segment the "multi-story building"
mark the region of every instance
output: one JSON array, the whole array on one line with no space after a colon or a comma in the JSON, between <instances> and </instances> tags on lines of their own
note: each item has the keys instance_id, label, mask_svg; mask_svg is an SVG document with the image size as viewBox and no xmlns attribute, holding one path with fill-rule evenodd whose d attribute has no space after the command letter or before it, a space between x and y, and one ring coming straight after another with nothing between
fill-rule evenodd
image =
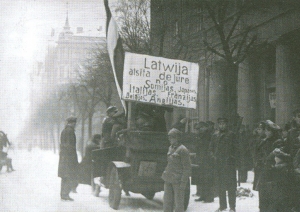
<instances>
[{"instance_id":1,"label":"multi-story building","mask_svg":"<svg viewBox=\"0 0 300 212\"><path fill-rule=\"evenodd\" d=\"M293 110L300 107L300 73L298 69L299 65L300 33L300 4L296 1L260 1L252 0L253 7L243 15L237 27L251 27L250 35L257 36L255 48L239 66L238 81L238 114L243 117L244 124L251 125L261 120L271 119L282 126L291 119ZM205 12L205 7L200 5L202 1L186 0L151 0L151 17L152 43L157 45L153 52L157 55L166 57L186 60L199 63L200 68L199 90L198 109L189 111L200 120L210 120L215 121L219 116L223 116L226 99L225 65L221 58L206 49L203 43L203 39L210 39L217 49L220 44L219 38L215 28ZM229 1L231 5L232 16L228 16L228 22L238 14L240 1ZM241 39L243 35L235 34L236 39Z\"/></svg>"},{"instance_id":2,"label":"multi-story building","mask_svg":"<svg viewBox=\"0 0 300 212\"><path fill-rule=\"evenodd\" d=\"M58 39L55 41L53 40L49 42L48 55L46 58L46 71L49 75L50 82L52 86L56 87L57 84L65 84L75 79L77 71L81 71L83 69L83 65L87 58L89 58L95 49L101 47L105 48L106 44L106 38L102 36L99 31L84 31L82 27L78 27L75 33L71 31L69 23L68 17L67 15L63 30L59 34Z\"/></svg>"}]
</instances>

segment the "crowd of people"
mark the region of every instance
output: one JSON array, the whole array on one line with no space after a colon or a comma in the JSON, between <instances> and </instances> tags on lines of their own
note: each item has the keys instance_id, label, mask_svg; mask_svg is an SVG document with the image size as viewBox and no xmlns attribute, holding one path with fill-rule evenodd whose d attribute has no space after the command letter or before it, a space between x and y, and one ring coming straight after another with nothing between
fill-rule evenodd
<instances>
[{"instance_id":1,"label":"crowd of people","mask_svg":"<svg viewBox=\"0 0 300 212\"><path fill-rule=\"evenodd\" d=\"M212 121L195 123L193 127L197 135L195 150L196 156L192 162L197 164L196 174L192 173L192 183L197 185L196 202L213 203L214 197L219 196L219 208L217 212L227 210L227 197L230 212L236 212L236 193L238 184L247 181L247 174L249 170L254 170L253 190L257 190L259 194L259 207L261 212L300 211L300 109L294 111L291 121L281 128L275 123L269 120L259 122L253 131L247 126L241 125L233 131L230 128L228 119L222 117L217 120L217 126ZM164 211L183 211L183 201L184 189L193 169L188 150L184 145L182 135L188 120L184 118L174 125L168 133L168 137L171 144L167 155L168 163L162 176L165 182L164 205ZM76 123L76 118L72 117L67 120L67 124L61 135L59 170L59 175L62 179L61 190L61 200L74 200L68 195L78 183L74 182L75 171L78 164L76 150L76 138L74 130ZM106 148L116 145L118 132L126 130L126 121L124 112L118 112L117 107L108 107L107 115L102 125L102 135L98 134L94 135L91 143L86 146L86 154L81 163L85 164L91 164L91 151L96 148ZM136 115L136 130L154 130L157 122L161 125L161 121L155 122L163 111L158 109L153 115L141 109ZM91 166L87 165L89 169L85 169L82 173L90 173ZM87 185L89 179L87 175Z\"/></svg>"},{"instance_id":2,"label":"crowd of people","mask_svg":"<svg viewBox=\"0 0 300 212\"><path fill-rule=\"evenodd\" d=\"M294 111L290 121L282 129L275 123L269 120L262 121L257 124L252 132L247 126L241 125L239 129L234 133L229 130L228 125L228 120L224 118L218 118L218 124L215 129L210 127L211 122L199 122L194 125L197 135L198 145L196 148L196 157L194 160L199 166L197 173L193 175L194 181L197 185L197 192L194 196L200 196L194 201L213 202L215 196L219 196L219 209L216 211L222 211L227 208L226 195L227 190L228 195L230 211L235 212L236 189L238 184L247 181L247 174L249 170L254 170L253 190L258 191L259 197L259 208L261 212L300 211L300 109Z\"/></svg>"}]
</instances>

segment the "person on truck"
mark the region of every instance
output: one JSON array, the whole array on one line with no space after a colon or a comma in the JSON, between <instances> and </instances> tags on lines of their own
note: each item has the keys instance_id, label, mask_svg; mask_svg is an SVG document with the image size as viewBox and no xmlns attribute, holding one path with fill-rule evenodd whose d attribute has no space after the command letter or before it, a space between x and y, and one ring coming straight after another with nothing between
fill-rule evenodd
<instances>
[{"instance_id":1,"label":"person on truck","mask_svg":"<svg viewBox=\"0 0 300 212\"><path fill-rule=\"evenodd\" d=\"M100 145L101 148L105 148L110 146L111 140L111 134L112 128L114 124L115 120L113 119L113 115L115 115L118 111L118 110L115 106L111 106L107 108L106 113L107 115L103 121L102 126L102 139Z\"/></svg>"},{"instance_id":2,"label":"person on truck","mask_svg":"<svg viewBox=\"0 0 300 212\"><path fill-rule=\"evenodd\" d=\"M125 113L120 111L113 115L114 122L111 133L111 138L113 145L116 145L118 142L118 132L122 131L122 130L126 129L126 124Z\"/></svg>"}]
</instances>

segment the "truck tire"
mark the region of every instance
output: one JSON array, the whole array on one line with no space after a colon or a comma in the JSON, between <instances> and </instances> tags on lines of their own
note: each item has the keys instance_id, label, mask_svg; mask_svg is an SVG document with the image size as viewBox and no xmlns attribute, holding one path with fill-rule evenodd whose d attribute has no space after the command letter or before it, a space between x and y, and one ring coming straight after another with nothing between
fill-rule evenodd
<instances>
[{"instance_id":1,"label":"truck tire","mask_svg":"<svg viewBox=\"0 0 300 212\"><path fill-rule=\"evenodd\" d=\"M118 173L116 166L111 169L110 176L109 193L109 203L110 207L116 210L118 209L120 203L121 197L122 188Z\"/></svg>"}]
</instances>

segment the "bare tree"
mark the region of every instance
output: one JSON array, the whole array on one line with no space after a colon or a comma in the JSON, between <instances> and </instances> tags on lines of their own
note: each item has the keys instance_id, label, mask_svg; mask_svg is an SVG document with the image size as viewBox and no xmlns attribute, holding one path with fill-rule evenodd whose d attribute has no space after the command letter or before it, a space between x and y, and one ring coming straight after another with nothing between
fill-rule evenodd
<instances>
[{"instance_id":1,"label":"bare tree","mask_svg":"<svg viewBox=\"0 0 300 212\"><path fill-rule=\"evenodd\" d=\"M124 45L126 50L131 52L152 54L152 49L150 37L150 0L120 0L115 11L117 15L117 21L120 27L120 33Z\"/></svg>"},{"instance_id":2,"label":"bare tree","mask_svg":"<svg viewBox=\"0 0 300 212\"><path fill-rule=\"evenodd\" d=\"M250 0L242 1L237 1L239 4L233 4L233 1L225 0L219 0L213 1L205 0L202 4L197 6L204 8L207 13L210 20L211 20L212 26L206 26L206 30L216 34L218 36L205 36L203 40L205 47L206 45L207 50L224 59L227 65L225 70L226 82L226 110L232 123L236 125L237 119L237 90L239 66L246 58L249 54L251 50L257 43L257 36L251 32L252 27L244 24L243 19L253 7Z\"/></svg>"},{"instance_id":3,"label":"bare tree","mask_svg":"<svg viewBox=\"0 0 300 212\"><path fill-rule=\"evenodd\" d=\"M70 91L75 101L77 107L82 119L82 123L84 126L84 120L88 117L88 134L89 140L92 136L93 117L100 102L103 102L106 106L110 105L112 99L114 82L113 76L110 70L111 68L108 56L108 54L99 47L93 53L91 58L87 59L85 63L82 67L77 70L77 81L71 84L71 88ZM82 127L82 133L84 133L84 129Z\"/></svg>"}]
</instances>

